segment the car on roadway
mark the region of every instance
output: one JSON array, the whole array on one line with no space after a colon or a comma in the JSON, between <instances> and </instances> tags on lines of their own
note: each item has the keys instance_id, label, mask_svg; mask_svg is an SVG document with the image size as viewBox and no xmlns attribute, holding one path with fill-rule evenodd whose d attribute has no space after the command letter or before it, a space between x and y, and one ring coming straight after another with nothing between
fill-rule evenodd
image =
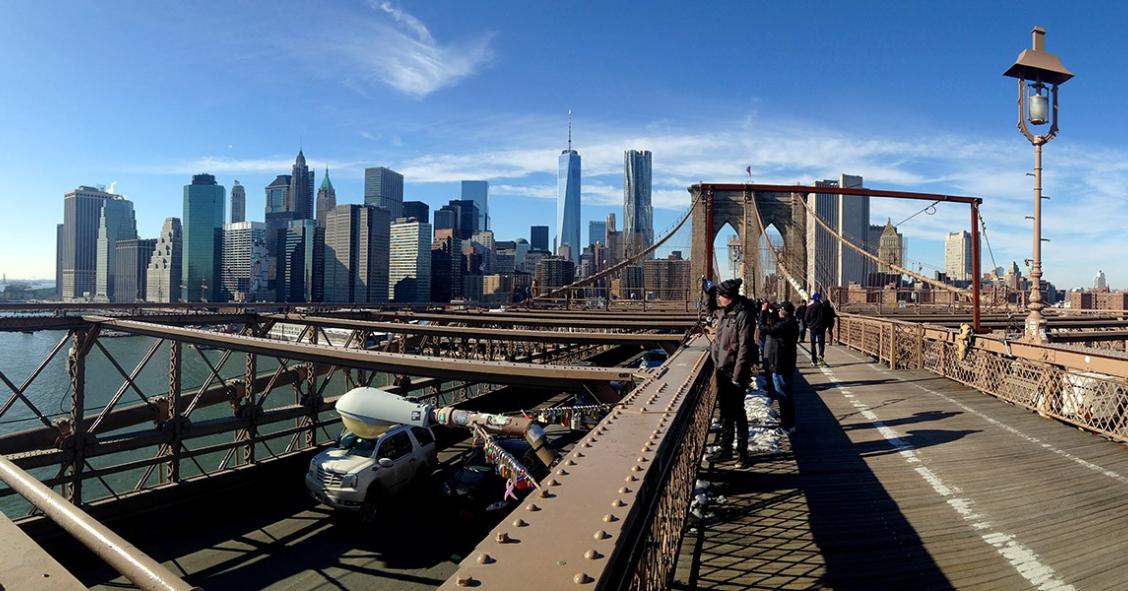
<instances>
[{"instance_id":1,"label":"car on roadway","mask_svg":"<svg viewBox=\"0 0 1128 591\"><path fill-rule=\"evenodd\" d=\"M668 353L662 349L652 349L643 354L639 365L639 369L647 369L661 366L668 358Z\"/></svg>"},{"instance_id":2,"label":"car on roadway","mask_svg":"<svg viewBox=\"0 0 1128 591\"><path fill-rule=\"evenodd\" d=\"M447 473L441 487L441 492L450 502L450 506L461 518L470 519L510 509L533 488L531 484L514 486L513 497L506 497L507 479L500 475L497 466L486 461L485 453L482 447L475 447L464 455L459 463ZM534 480L539 481L548 475L548 470L533 451L530 444L524 438L496 438L495 442L524 466Z\"/></svg>"},{"instance_id":3,"label":"car on roadway","mask_svg":"<svg viewBox=\"0 0 1128 591\"><path fill-rule=\"evenodd\" d=\"M425 490L437 461L435 438L430 429L416 426L394 425L374 439L362 438L346 430L338 437L336 445L318 454L311 459L305 478L306 491L317 501L339 510L359 513L363 521L372 521L383 508L388 499L399 496L412 489Z\"/></svg>"}]
</instances>

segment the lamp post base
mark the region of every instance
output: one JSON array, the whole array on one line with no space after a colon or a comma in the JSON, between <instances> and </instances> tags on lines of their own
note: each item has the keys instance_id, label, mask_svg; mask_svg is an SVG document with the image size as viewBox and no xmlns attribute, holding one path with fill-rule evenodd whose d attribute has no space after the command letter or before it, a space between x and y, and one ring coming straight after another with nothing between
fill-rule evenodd
<instances>
[{"instance_id":1,"label":"lamp post base","mask_svg":"<svg viewBox=\"0 0 1128 591\"><path fill-rule=\"evenodd\" d=\"M1024 339L1030 342L1039 343L1048 343L1048 338L1046 332L1046 322L1039 312L1031 312L1025 322Z\"/></svg>"}]
</instances>

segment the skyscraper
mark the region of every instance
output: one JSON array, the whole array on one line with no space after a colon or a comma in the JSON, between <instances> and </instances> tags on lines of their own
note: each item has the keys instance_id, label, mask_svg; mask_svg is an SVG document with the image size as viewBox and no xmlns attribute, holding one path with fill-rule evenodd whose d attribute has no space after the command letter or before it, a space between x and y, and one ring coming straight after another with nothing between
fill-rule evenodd
<instances>
[{"instance_id":1,"label":"skyscraper","mask_svg":"<svg viewBox=\"0 0 1128 591\"><path fill-rule=\"evenodd\" d=\"M421 201L405 201L403 204L403 218L414 218L421 222L427 223L430 219L430 210L428 205Z\"/></svg>"},{"instance_id":2,"label":"skyscraper","mask_svg":"<svg viewBox=\"0 0 1128 591\"><path fill-rule=\"evenodd\" d=\"M325 218L329 211L336 207L336 197L335 190L330 179L327 167L322 183L317 193L316 202L316 216L317 224L321 227L325 227Z\"/></svg>"},{"instance_id":3,"label":"skyscraper","mask_svg":"<svg viewBox=\"0 0 1128 591\"><path fill-rule=\"evenodd\" d=\"M582 250L581 237L581 204L580 200L581 182L581 158L577 151L573 150L571 137L572 123L572 114L569 110L568 148L562 152L558 160L557 238L554 242L554 254L560 252L561 247L568 246L570 260L577 261Z\"/></svg>"},{"instance_id":4,"label":"skyscraper","mask_svg":"<svg viewBox=\"0 0 1128 591\"><path fill-rule=\"evenodd\" d=\"M478 222L479 216L476 202L469 200L451 200L449 203L435 212L435 229L452 229L458 238L463 241L470 240L475 232L479 231Z\"/></svg>"},{"instance_id":5,"label":"skyscraper","mask_svg":"<svg viewBox=\"0 0 1128 591\"><path fill-rule=\"evenodd\" d=\"M338 206L327 214L325 233L324 262L324 301L336 303L376 303L388 301L388 277L390 222L387 209L375 206L346 204Z\"/></svg>"},{"instance_id":6,"label":"skyscraper","mask_svg":"<svg viewBox=\"0 0 1128 591\"><path fill-rule=\"evenodd\" d=\"M549 234L549 226L531 226L530 233L530 250L550 251L548 238Z\"/></svg>"},{"instance_id":7,"label":"skyscraper","mask_svg":"<svg viewBox=\"0 0 1128 591\"><path fill-rule=\"evenodd\" d=\"M285 302L313 302L315 284L321 274L318 268L320 263L315 256L317 249L317 222L310 219L291 220L285 232L285 238L281 243L280 275L283 282L280 291Z\"/></svg>"},{"instance_id":8,"label":"skyscraper","mask_svg":"<svg viewBox=\"0 0 1128 591\"><path fill-rule=\"evenodd\" d=\"M822 291L831 287L846 286L852 281L864 286L869 266L864 256L848 247L841 245L834 235L823 228L808 214L807 225L807 283L810 291ZM808 205L827 225L853 244L864 250L869 250L870 197L832 194L809 194ZM861 176L842 174L838 180L815 181L815 185L821 187L848 188L861 188L863 180Z\"/></svg>"},{"instance_id":9,"label":"skyscraper","mask_svg":"<svg viewBox=\"0 0 1128 591\"><path fill-rule=\"evenodd\" d=\"M365 168L364 200L366 205L383 207L389 211L392 219L397 219L403 216L402 212L403 200L403 176L397 172L385 167Z\"/></svg>"},{"instance_id":10,"label":"skyscraper","mask_svg":"<svg viewBox=\"0 0 1128 591\"><path fill-rule=\"evenodd\" d=\"M650 151L626 150L624 154L624 212L623 229L625 240L626 256L631 256L649 247L653 242L652 183L652 160Z\"/></svg>"},{"instance_id":11,"label":"skyscraper","mask_svg":"<svg viewBox=\"0 0 1128 591\"><path fill-rule=\"evenodd\" d=\"M396 302L428 302L431 296L431 225L425 221L413 220L402 218L391 225L389 275L388 282L389 298Z\"/></svg>"},{"instance_id":12,"label":"skyscraper","mask_svg":"<svg viewBox=\"0 0 1128 591\"><path fill-rule=\"evenodd\" d=\"M220 269L219 265L222 245L222 230L224 225L226 193L224 187L217 184L214 176L209 174L193 175L191 184L183 186L183 247L182 282L186 288L185 300L191 302L206 301L209 297L216 300L220 294Z\"/></svg>"},{"instance_id":13,"label":"skyscraper","mask_svg":"<svg viewBox=\"0 0 1128 591\"><path fill-rule=\"evenodd\" d=\"M945 240L945 273L952 281L965 281L972 278L972 245L970 233L965 231L947 233Z\"/></svg>"},{"instance_id":14,"label":"skyscraper","mask_svg":"<svg viewBox=\"0 0 1128 591\"><path fill-rule=\"evenodd\" d=\"M477 204L478 210L478 230L490 230L488 200L488 181L482 180L463 180L461 183L461 200L473 200Z\"/></svg>"},{"instance_id":15,"label":"skyscraper","mask_svg":"<svg viewBox=\"0 0 1128 591\"><path fill-rule=\"evenodd\" d=\"M294 219L294 212L288 209L293 202L289 196L293 188L292 175L278 175L265 189L265 219L266 245L268 256L266 273L268 284L275 288L277 301L285 301L285 295L282 290L284 282L280 278L278 258L281 250L279 242L285 240L285 233L290 221Z\"/></svg>"},{"instance_id":16,"label":"skyscraper","mask_svg":"<svg viewBox=\"0 0 1128 591\"><path fill-rule=\"evenodd\" d=\"M604 244L606 239L606 221L594 221L589 221L588 242L587 240L588 245L593 245L597 243Z\"/></svg>"},{"instance_id":17,"label":"skyscraper","mask_svg":"<svg viewBox=\"0 0 1128 591\"><path fill-rule=\"evenodd\" d=\"M314 219L314 195L313 191L314 181L314 174L308 167L301 148L292 167L289 195L290 201L285 209L294 213L292 219Z\"/></svg>"},{"instance_id":18,"label":"skyscraper","mask_svg":"<svg viewBox=\"0 0 1128 591\"><path fill-rule=\"evenodd\" d=\"M216 297L216 301L250 302L274 299L267 286L266 272L267 254L265 241L266 227L262 222L245 221L222 226L222 249L221 268L222 296Z\"/></svg>"},{"instance_id":19,"label":"skyscraper","mask_svg":"<svg viewBox=\"0 0 1128 591\"><path fill-rule=\"evenodd\" d=\"M889 264L904 267L904 254L903 237L891 223L891 219L887 219L887 223L884 227L877 244L877 257L886 264L879 265L878 273L900 273L894 269Z\"/></svg>"},{"instance_id":20,"label":"skyscraper","mask_svg":"<svg viewBox=\"0 0 1128 591\"><path fill-rule=\"evenodd\" d=\"M95 301L104 302L114 302L117 241L138 239L133 203L121 196L115 196L104 202L99 222L99 231L96 246L96 286Z\"/></svg>"},{"instance_id":21,"label":"skyscraper","mask_svg":"<svg viewBox=\"0 0 1128 591\"><path fill-rule=\"evenodd\" d=\"M438 303L445 303L461 295L462 287L462 268L461 241L453 232L453 228L440 231L436 230L434 239L431 245L431 294L430 301Z\"/></svg>"},{"instance_id":22,"label":"skyscraper","mask_svg":"<svg viewBox=\"0 0 1128 591\"><path fill-rule=\"evenodd\" d=\"M116 242L116 257L114 299L114 303L133 303L146 301L147 295L147 268L157 243L157 239L129 239Z\"/></svg>"},{"instance_id":23,"label":"skyscraper","mask_svg":"<svg viewBox=\"0 0 1128 591\"><path fill-rule=\"evenodd\" d=\"M62 270L61 274L62 290L60 296L61 301L78 301L95 297L96 291L97 244L102 209L106 201L116 197L100 188L85 186L80 186L64 195L64 215L61 262Z\"/></svg>"},{"instance_id":24,"label":"skyscraper","mask_svg":"<svg viewBox=\"0 0 1128 591\"><path fill-rule=\"evenodd\" d=\"M56 225L56 271L55 275L56 295L57 299L62 300L63 286L63 256L65 240L64 241L65 231L65 225L60 223Z\"/></svg>"},{"instance_id":25,"label":"skyscraper","mask_svg":"<svg viewBox=\"0 0 1128 591\"><path fill-rule=\"evenodd\" d=\"M146 301L161 303L175 303L181 301L182 261L182 229L180 219L173 217L165 218L161 233L153 250L146 271Z\"/></svg>"},{"instance_id":26,"label":"skyscraper","mask_svg":"<svg viewBox=\"0 0 1128 591\"><path fill-rule=\"evenodd\" d=\"M231 195L231 204L230 223L238 223L246 220L246 195L244 186L241 185L237 179L233 184Z\"/></svg>"},{"instance_id":27,"label":"skyscraper","mask_svg":"<svg viewBox=\"0 0 1128 591\"><path fill-rule=\"evenodd\" d=\"M1094 289L1101 290L1107 289L1107 280L1106 276L1102 270L1099 269L1094 281Z\"/></svg>"}]
</instances>

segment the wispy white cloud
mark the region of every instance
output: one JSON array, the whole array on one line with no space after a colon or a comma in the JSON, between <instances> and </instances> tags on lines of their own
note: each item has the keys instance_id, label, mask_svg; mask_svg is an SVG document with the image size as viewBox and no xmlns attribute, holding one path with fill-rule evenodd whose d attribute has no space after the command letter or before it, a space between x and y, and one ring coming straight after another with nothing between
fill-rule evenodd
<instances>
[{"instance_id":1,"label":"wispy white cloud","mask_svg":"<svg viewBox=\"0 0 1128 591\"><path fill-rule=\"evenodd\" d=\"M484 32L471 37L444 43L436 39L422 20L388 2L369 1L368 5L373 11L372 18L363 18L337 24L331 35L305 40L299 45L291 48L296 56L305 59L318 68L336 68L347 85L363 93L364 87L356 82L387 84L398 91L413 97L421 98L441 89L453 86L475 74L493 60L492 32Z\"/></svg>"}]
</instances>

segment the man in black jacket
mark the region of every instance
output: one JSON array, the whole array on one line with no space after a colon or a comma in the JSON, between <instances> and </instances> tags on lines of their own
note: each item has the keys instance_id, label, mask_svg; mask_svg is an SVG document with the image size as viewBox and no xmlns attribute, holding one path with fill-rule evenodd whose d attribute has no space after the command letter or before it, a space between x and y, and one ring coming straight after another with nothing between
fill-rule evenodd
<instances>
[{"instance_id":1,"label":"man in black jacket","mask_svg":"<svg viewBox=\"0 0 1128 591\"><path fill-rule=\"evenodd\" d=\"M769 308L765 302L760 318L759 327L761 334L765 336L764 362L772 377L774 388L774 396L780 403L780 426L788 433L795 433L795 409L792 387L796 370L799 327L794 318L794 308L790 302L785 302L772 314L768 314Z\"/></svg>"},{"instance_id":2,"label":"man in black jacket","mask_svg":"<svg viewBox=\"0 0 1128 591\"><path fill-rule=\"evenodd\" d=\"M723 281L716 289L709 290L709 310L715 318L715 331L710 352L714 364L718 406L721 414L722 426L720 441L721 450L717 459L723 461L732 458L734 427L738 454L742 466L748 464L748 423L744 408L744 396L751 379L755 353L752 335L756 314L751 310L747 299L738 293L742 282L739 278Z\"/></svg>"},{"instance_id":3,"label":"man in black jacket","mask_svg":"<svg viewBox=\"0 0 1128 591\"><path fill-rule=\"evenodd\" d=\"M810 349L812 364L816 366L825 365L825 358L824 360L826 332L833 328L835 312L828 302L823 302L819 293L813 293L812 300L805 313L805 323L810 332Z\"/></svg>"}]
</instances>

